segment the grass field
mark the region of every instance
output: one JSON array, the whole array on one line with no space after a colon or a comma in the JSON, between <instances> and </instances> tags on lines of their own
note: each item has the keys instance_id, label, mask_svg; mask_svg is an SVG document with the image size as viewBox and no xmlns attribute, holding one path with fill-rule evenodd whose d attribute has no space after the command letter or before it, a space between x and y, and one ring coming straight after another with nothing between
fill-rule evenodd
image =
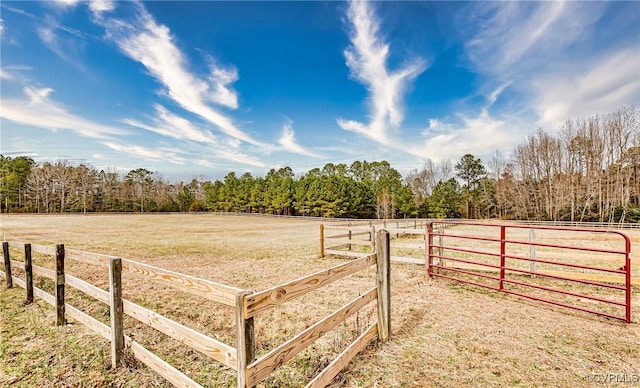
<instances>
[{"instance_id":1,"label":"grass field","mask_svg":"<svg viewBox=\"0 0 640 388\"><path fill-rule=\"evenodd\" d=\"M500 386L578 386L613 374L637 381L640 377L640 298L636 288L633 295L633 325L445 281L426 279L424 266L392 263L392 341L367 347L334 381L335 386L359 387ZM318 258L318 222L286 219L200 215L133 215L1 216L2 235L8 240L45 244L63 243L69 248L120 256L241 288L260 290L345 261L336 257ZM118 370L110 370L109 344L78 323L56 328L53 308L41 301L24 307L24 289L6 290L3 285L0 292L0 386L164 386L168 383L130 358ZM353 276L256 318L256 339L258 356L268 351L373 285L374 276L371 271ZM234 342L234 310L127 275L123 279L125 297L233 346ZM204 386L235 386L235 372L131 320L125 320L125 332ZM276 371L261 386L302 386L329 362L343 347L373 320L371 308L320 339L315 345ZM70 262L67 271L106 289L106 271ZM70 291L68 301L107 323L108 307L91 303L86 297ZM52 268L49 258L37 256L33 263ZM640 260L636 253L640 238L635 230L633 261ZM43 280L38 285L51 291L52 285Z\"/></svg>"}]
</instances>

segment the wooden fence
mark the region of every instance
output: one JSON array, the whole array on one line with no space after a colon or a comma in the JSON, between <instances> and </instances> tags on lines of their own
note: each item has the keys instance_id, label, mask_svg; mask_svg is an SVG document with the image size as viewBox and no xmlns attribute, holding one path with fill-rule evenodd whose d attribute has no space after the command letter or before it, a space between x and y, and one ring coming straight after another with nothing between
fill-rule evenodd
<instances>
[{"instance_id":1,"label":"wooden fence","mask_svg":"<svg viewBox=\"0 0 640 388\"><path fill-rule=\"evenodd\" d=\"M176 386L199 387L199 384L125 334L122 318L127 315L236 371L238 387L252 387L268 376L278 367L371 302L377 300L378 321L367 329L330 364L308 384L309 388L327 385L343 368L346 364L377 336L381 340L388 340L391 331L390 308L389 234L380 230L377 239L377 252L266 290L254 292L175 272L127 259L65 248L64 245L48 246L16 242L3 242L4 270L0 274L6 281L7 289L15 284L26 289L26 303L32 303L35 296L56 307L56 325L64 325L68 315L111 342L111 360L114 368L120 364L126 346L130 349L134 357ZM378 266L375 287L258 359L255 359L254 317L258 314L375 264ZM231 346L127 300L122 297L122 271L127 271L164 284L178 290L235 308L237 345ZM65 286L72 287L110 306L110 326L103 323L65 301ZM109 292L64 271L66 259L104 268L109 273ZM55 270L38 266L32 264L32 252L55 256ZM54 296L34 286L33 274L53 280L55 284ZM10 256L10 248L24 250L24 261L13 260ZM12 267L24 268L25 279L12 275Z\"/></svg>"},{"instance_id":2,"label":"wooden fence","mask_svg":"<svg viewBox=\"0 0 640 388\"><path fill-rule=\"evenodd\" d=\"M397 237L391 240L393 250L400 248L411 251L412 255L390 255L390 261L401 262L426 265L427 249L427 240L423 237L427 235L427 223L419 220L399 220L397 221L382 221L376 224L372 223L368 225L331 225L326 228L324 224L320 225L320 257L330 254L352 257L360 257L376 250L375 233L380 229L388 231L391 237ZM402 236L421 236L418 242L399 242L398 238Z\"/></svg>"},{"instance_id":3,"label":"wooden fence","mask_svg":"<svg viewBox=\"0 0 640 388\"><path fill-rule=\"evenodd\" d=\"M162 283L178 290L220 303L235 307L235 295L240 289L122 258L70 249L65 249L64 245L48 246L14 242L3 242L4 264L4 277L9 289L14 283L26 289L27 302L33 301L28 296L34 295L54 306L56 310L56 325L65 325L67 316L85 325L101 336L110 341L112 366L117 367L120 363L125 347L130 347L133 356L176 386L199 387L200 385L124 333L123 322L124 315L128 315L203 354L231 368L236 368L237 352L235 348L212 338L150 310L122 298L122 270L140 275ZM77 308L65 302L65 286L70 286L95 299L110 306L110 326L106 325ZM72 260L104 268L109 274L109 291L104 290L65 271L65 260ZM55 256L56 270L32 265L31 252ZM53 280L55 284L55 295L49 294L43 290L33 286L33 274ZM10 259L9 247L25 249L25 262ZM25 281L11 274L11 267L24 266Z\"/></svg>"},{"instance_id":4,"label":"wooden fence","mask_svg":"<svg viewBox=\"0 0 640 388\"><path fill-rule=\"evenodd\" d=\"M273 370L303 350L323 335L371 302L377 300L378 320L367 329L332 362L309 383L306 387L321 387L327 385L347 363L377 335L380 340L387 340L391 333L390 310L390 290L389 233L381 230L377 234L377 252L266 290L252 293L246 292L238 294L237 324L238 328L238 370L243 371L239 375L239 386L252 387L269 375ZM370 290L319 321L294 337L256 360L253 330L253 320L256 315L352 274L360 271L374 264L377 265L376 285Z\"/></svg>"}]
</instances>

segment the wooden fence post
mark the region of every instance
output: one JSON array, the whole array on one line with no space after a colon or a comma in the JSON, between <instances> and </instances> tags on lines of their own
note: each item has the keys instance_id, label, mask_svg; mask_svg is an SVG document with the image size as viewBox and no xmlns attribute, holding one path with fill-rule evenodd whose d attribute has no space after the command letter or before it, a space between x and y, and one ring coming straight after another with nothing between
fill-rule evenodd
<instances>
[{"instance_id":1,"label":"wooden fence post","mask_svg":"<svg viewBox=\"0 0 640 388\"><path fill-rule=\"evenodd\" d=\"M371 253L375 253L375 242L376 238L375 231L375 226L371 225L370 226L371 229L370 234L371 252Z\"/></svg>"},{"instance_id":2,"label":"wooden fence post","mask_svg":"<svg viewBox=\"0 0 640 388\"><path fill-rule=\"evenodd\" d=\"M350 251L352 250L352 246L351 242L352 238L352 230L349 230L348 233L348 239L349 241L348 246L348 250Z\"/></svg>"},{"instance_id":3,"label":"wooden fence post","mask_svg":"<svg viewBox=\"0 0 640 388\"><path fill-rule=\"evenodd\" d=\"M385 230L381 230L377 232L376 252L377 256L377 277L376 281L377 285L377 298L378 332L379 340L388 340L391 334L390 276L390 239L389 232Z\"/></svg>"},{"instance_id":4,"label":"wooden fence post","mask_svg":"<svg viewBox=\"0 0 640 388\"><path fill-rule=\"evenodd\" d=\"M320 258L324 258L325 255L323 254L325 253L324 246L324 225L322 224L320 224Z\"/></svg>"},{"instance_id":5,"label":"wooden fence post","mask_svg":"<svg viewBox=\"0 0 640 388\"><path fill-rule=\"evenodd\" d=\"M244 291L236 294L236 315L237 337L237 384L238 388L244 388L249 387L247 379L246 370L247 366L255 359L255 346L254 317L246 318L245 301L246 296L252 293L248 291Z\"/></svg>"},{"instance_id":6,"label":"wooden fence post","mask_svg":"<svg viewBox=\"0 0 640 388\"><path fill-rule=\"evenodd\" d=\"M63 244L58 244L56 247L56 287L55 291L56 311L56 325L60 326L66 324L65 315L65 277L64 270L65 250Z\"/></svg>"},{"instance_id":7,"label":"wooden fence post","mask_svg":"<svg viewBox=\"0 0 640 388\"><path fill-rule=\"evenodd\" d=\"M34 298L33 289L33 282L32 261L32 257L31 244L24 244L25 256L25 260L24 264L25 268L25 275L26 297L25 304L33 303Z\"/></svg>"},{"instance_id":8,"label":"wooden fence post","mask_svg":"<svg viewBox=\"0 0 640 388\"><path fill-rule=\"evenodd\" d=\"M122 270L122 260L119 258L111 258L109 261L109 280L110 302L111 347L111 354L112 368L117 368L122 359L124 348L123 310L122 291L122 280L121 276Z\"/></svg>"},{"instance_id":9,"label":"wooden fence post","mask_svg":"<svg viewBox=\"0 0 640 388\"><path fill-rule=\"evenodd\" d=\"M8 288L12 288L13 286L12 277L11 266L9 248L9 243L5 241L5 242L2 243L4 260L4 264L6 277L6 287Z\"/></svg>"}]
</instances>

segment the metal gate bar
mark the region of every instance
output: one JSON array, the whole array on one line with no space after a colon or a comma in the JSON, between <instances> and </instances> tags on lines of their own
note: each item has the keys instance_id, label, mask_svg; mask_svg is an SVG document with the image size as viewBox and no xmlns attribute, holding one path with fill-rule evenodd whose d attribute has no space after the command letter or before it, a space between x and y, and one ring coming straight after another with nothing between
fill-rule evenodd
<instances>
[{"instance_id":1,"label":"metal gate bar","mask_svg":"<svg viewBox=\"0 0 640 388\"><path fill-rule=\"evenodd\" d=\"M618 231L587 228L574 228L547 226L517 225L505 225L455 221L432 221L428 225L427 271L430 277L435 276L514 295L558 306L622 320L631 324L631 261L630 257L631 243L627 235ZM528 240L506 239L507 229L520 229L618 235L624 243L624 249L608 249L597 247L585 247ZM507 245L553 248L568 251L578 251L612 255L622 257L620 268L609 268L569 262L520 256L507 251ZM624 301L542 285L524 281L507 278L507 275L526 275L582 284L617 291L624 291ZM527 293L523 291L505 288L506 285L528 288L585 299L614 306L625 307L625 316L615 315L605 311L597 310ZM618 275L624 278L620 285L585 279L567 277L553 273L538 272L532 271L537 263L554 266ZM484 228L499 228L499 238L446 232L456 225L473 226ZM481 250L464 247L445 245L443 238L458 240L470 240L496 244L496 251ZM458 252L468 254L485 256L485 261L490 258L499 259L499 263L488 263L467 257L463 258L445 254L445 252ZM533 264L531 271L507 265L507 260L527 261ZM456 274L481 278L497 282L496 286L456 276ZM459 268L445 265L445 262L458 263ZM440 244L434 244L434 236L440 237ZM448 226L436 231L435 224ZM460 264L473 265L471 269ZM566 272L576 274L583 274L578 272ZM434 259L438 259L438 263L434 263Z\"/></svg>"}]
</instances>

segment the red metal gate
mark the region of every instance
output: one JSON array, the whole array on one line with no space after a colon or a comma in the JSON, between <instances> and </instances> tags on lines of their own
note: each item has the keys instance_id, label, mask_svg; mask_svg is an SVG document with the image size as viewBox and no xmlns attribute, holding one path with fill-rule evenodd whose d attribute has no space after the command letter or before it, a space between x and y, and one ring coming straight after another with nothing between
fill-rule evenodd
<instances>
[{"instance_id":1,"label":"red metal gate","mask_svg":"<svg viewBox=\"0 0 640 388\"><path fill-rule=\"evenodd\" d=\"M507 293L542 302L631 322L631 262L630 257L631 243L629 237L618 231L597 229L475 223L450 221L435 221L428 224L428 251L427 269L430 277L435 276ZM522 252L529 248L529 255ZM529 238L523 237L529 231Z\"/></svg>"}]
</instances>

